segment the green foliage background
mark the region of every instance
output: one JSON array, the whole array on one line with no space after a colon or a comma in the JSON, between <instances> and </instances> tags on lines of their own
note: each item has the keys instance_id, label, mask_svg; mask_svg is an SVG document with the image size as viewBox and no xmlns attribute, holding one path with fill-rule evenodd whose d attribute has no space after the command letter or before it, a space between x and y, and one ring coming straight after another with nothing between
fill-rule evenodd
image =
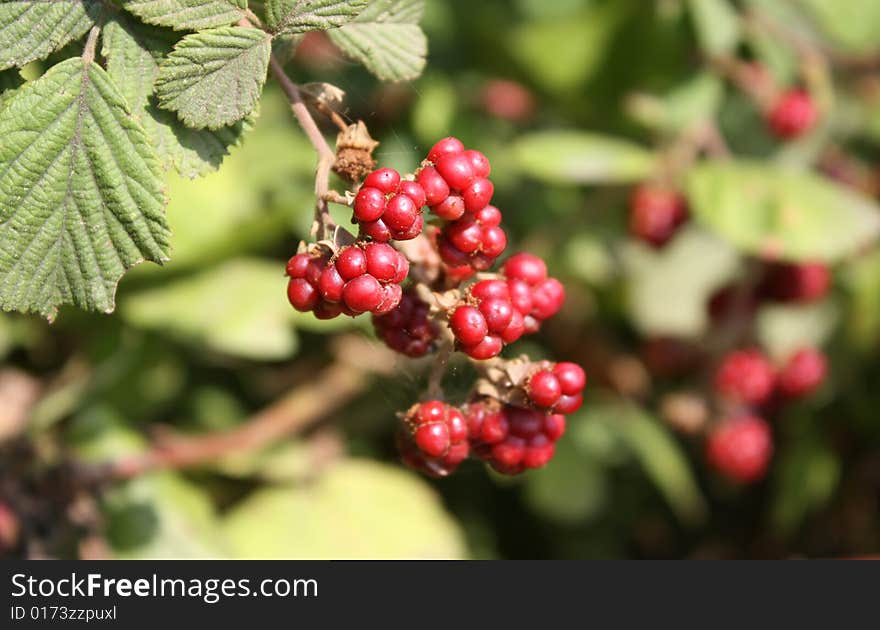
<instances>
[{"instance_id":1,"label":"green foliage background","mask_svg":"<svg viewBox=\"0 0 880 630\"><path fill-rule=\"evenodd\" d=\"M545 469L511 481L470 462L446 481L425 480L396 462L393 444L394 413L415 401L424 387L421 371L401 361L402 373L374 380L357 399L322 424L341 436L342 452L315 466L310 439L284 441L266 452L226 459L187 473L161 472L116 485L99 496L100 519L109 555L120 557L461 557L498 558L848 556L880 552L880 409L878 349L880 338L880 255L872 246L880 217L875 203L810 171L823 140L832 137L875 169L880 155L880 101L841 83L830 114L813 138L781 147L768 137L754 108L730 86L701 71L700 51L724 51L747 40L784 81L794 74L794 61L785 46L741 33L724 0L485 0L478 2L429 0L422 25L430 43L426 72L412 83L382 84L338 53L301 49L287 69L297 82L328 81L346 90L349 119L363 119L381 144L376 154L381 164L410 172L437 138L452 134L487 154L512 247L542 255L568 288L567 304L555 324L510 351L584 363L592 378L587 403L571 420L554 462ZM155 425L197 432L234 426L291 388L303 386L329 361L328 334L344 331L376 343L365 318L322 323L291 310L284 297L283 263L311 224L314 155L273 82L269 84L253 128L216 173L194 180L168 175L171 263L139 266L122 280L115 315L88 314L66 306L52 326L35 317L0 314L0 357L5 369L26 370L48 387L28 418L27 433L47 462L61 450L89 463L140 451ZM821 258L835 264L835 289L829 300L810 308L765 307L759 315L759 339L778 357L805 341L826 344L832 364L831 382L813 399L786 409L776 423L777 451L768 481L755 487L734 488L705 471L698 443L676 435L656 417L658 398L681 382L656 377L648 394L625 397L604 378L609 357L635 357L644 338L667 334L697 339L707 329L703 306L710 292L741 271L745 254L759 252L768 238L781 239L784 257ZM697 221L661 253L650 252L627 238L625 215L628 186L646 176L655 165L655 142L703 118L716 116L740 162L693 169L686 180ZM878 12L873 0L751 0L738 3L798 17L833 50L850 53L877 52L880 38L864 15ZM513 123L487 113L480 97L487 80L510 78L528 87L537 102L534 117ZM625 105L633 92L655 95L648 116ZM803 228L792 229L775 221L792 203L800 209ZM448 383L463 394L471 373L456 363ZM80 553L71 541L53 542L52 552L70 557ZM24 473L0 462L4 479Z\"/></svg>"}]
</instances>

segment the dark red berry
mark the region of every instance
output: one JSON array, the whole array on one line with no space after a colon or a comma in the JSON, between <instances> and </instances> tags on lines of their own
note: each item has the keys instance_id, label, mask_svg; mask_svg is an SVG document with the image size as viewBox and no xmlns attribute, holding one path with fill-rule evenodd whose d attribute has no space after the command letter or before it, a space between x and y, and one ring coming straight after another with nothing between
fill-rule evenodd
<instances>
[{"instance_id":1,"label":"dark red berry","mask_svg":"<svg viewBox=\"0 0 880 630\"><path fill-rule=\"evenodd\" d=\"M511 320L507 327L500 334L502 341L507 344L517 341L525 332L525 321L520 311L514 308L512 314Z\"/></svg>"},{"instance_id":2,"label":"dark red berry","mask_svg":"<svg viewBox=\"0 0 880 630\"><path fill-rule=\"evenodd\" d=\"M685 200L678 192L661 186L650 184L643 184L635 188L630 199L630 206L629 227L632 234L638 238L655 247L661 247L669 241L688 216Z\"/></svg>"},{"instance_id":3,"label":"dark red berry","mask_svg":"<svg viewBox=\"0 0 880 630\"><path fill-rule=\"evenodd\" d=\"M319 278L318 285L318 289L323 299L330 302L339 302L342 298L342 294L345 283L345 281L339 273L335 264L330 264L324 270Z\"/></svg>"},{"instance_id":4,"label":"dark red berry","mask_svg":"<svg viewBox=\"0 0 880 630\"><path fill-rule=\"evenodd\" d=\"M353 212L355 218L359 221L373 221L381 217L385 210L386 200L385 194L380 189L365 186L360 189L356 196L354 201Z\"/></svg>"},{"instance_id":5,"label":"dark red berry","mask_svg":"<svg viewBox=\"0 0 880 630\"><path fill-rule=\"evenodd\" d=\"M560 362L555 365L553 372L560 384L562 394L567 395L573 395L580 394L586 385L586 376L583 369L578 364L567 362Z\"/></svg>"},{"instance_id":6,"label":"dark red berry","mask_svg":"<svg viewBox=\"0 0 880 630\"><path fill-rule=\"evenodd\" d=\"M742 416L722 421L709 435L706 445L706 458L711 466L732 480L743 483L750 483L760 480L765 476L773 451L773 442L770 428L764 420L756 416Z\"/></svg>"},{"instance_id":7,"label":"dark red berry","mask_svg":"<svg viewBox=\"0 0 880 630\"><path fill-rule=\"evenodd\" d=\"M536 285L532 290L532 309L530 314L538 320L544 320L550 318L558 312L564 302L565 296L564 286L554 278L547 278Z\"/></svg>"},{"instance_id":8,"label":"dark red berry","mask_svg":"<svg viewBox=\"0 0 880 630\"><path fill-rule=\"evenodd\" d=\"M479 300L483 300L497 298L505 300L509 300L509 293L507 285L504 280L496 279L486 279L478 282L471 286L469 290L471 296Z\"/></svg>"},{"instance_id":9,"label":"dark red berry","mask_svg":"<svg viewBox=\"0 0 880 630\"><path fill-rule=\"evenodd\" d=\"M814 126L818 118L818 111L812 97L806 92L800 89L793 89L783 93L767 113L767 123L773 134L782 139L792 139L801 135Z\"/></svg>"},{"instance_id":10,"label":"dark red berry","mask_svg":"<svg viewBox=\"0 0 880 630\"><path fill-rule=\"evenodd\" d=\"M346 305L354 311L362 313L374 310L380 305L384 296L381 286L376 278L368 274L364 274L347 282L343 290L343 299Z\"/></svg>"},{"instance_id":11,"label":"dark red berry","mask_svg":"<svg viewBox=\"0 0 880 630\"><path fill-rule=\"evenodd\" d=\"M472 217L468 216L463 218L448 225L444 231L444 235L453 246L461 252L468 254L475 252L481 246L483 233L481 226Z\"/></svg>"},{"instance_id":12,"label":"dark red berry","mask_svg":"<svg viewBox=\"0 0 880 630\"><path fill-rule=\"evenodd\" d=\"M308 254L302 253L291 257L286 266L286 272L289 277L294 278L302 278L305 276L307 268L312 258Z\"/></svg>"},{"instance_id":13,"label":"dark red berry","mask_svg":"<svg viewBox=\"0 0 880 630\"><path fill-rule=\"evenodd\" d=\"M783 395L792 398L807 396L815 391L824 382L827 372L827 359L822 351L814 348L805 348L796 352L786 363L779 372L777 384L780 391Z\"/></svg>"},{"instance_id":14,"label":"dark red berry","mask_svg":"<svg viewBox=\"0 0 880 630\"><path fill-rule=\"evenodd\" d=\"M377 219L376 221L364 222L360 223L360 229L361 235L369 237L373 240L379 242L386 242L392 239L392 234L382 219Z\"/></svg>"},{"instance_id":15,"label":"dark red berry","mask_svg":"<svg viewBox=\"0 0 880 630\"><path fill-rule=\"evenodd\" d=\"M524 280L514 279L509 279L507 283L511 302L518 311L524 315L531 313L533 305L532 298L532 288Z\"/></svg>"},{"instance_id":16,"label":"dark red berry","mask_svg":"<svg viewBox=\"0 0 880 630\"><path fill-rule=\"evenodd\" d=\"M459 342L466 346L474 346L482 342L488 333L488 328L486 320L480 311L475 307L468 305L464 305L458 307L450 316L449 323L454 335Z\"/></svg>"},{"instance_id":17,"label":"dark red berry","mask_svg":"<svg viewBox=\"0 0 880 630\"><path fill-rule=\"evenodd\" d=\"M450 474L469 455L468 432L468 424L461 411L438 400L433 400L413 405L403 419L398 441L404 462L416 469L431 475L440 477Z\"/></svg>"},{"instance_id":18,"label":"dark red berry","mask_svg":"<svg viewBox=\"0 0 880 630\"><path fill-rule=\"evenodd\" d=\"M374 316L372 320L377 334L389 347L398 352L411 357L420 357L432 350L438 333L436 328L429 318L429 306L420 300L414 291L408 291L403 294L398 306L383 316Z\"/></svg>"},{"instance_id":19,"label":"dark red berry","mask_svg":"<svg viewBox=\"0 0 880 630\"><path fill-rule=\"evenodd\" d=\"M493 260L502 254L506 247L507 243L507 238L505 233L500 227L494 226L483 226L481 233L481 250L483 254Z\"/></svg>"},{"instance_id":20,"label":"dark red berry","mask_svg":"<svg viewBox=\"0 0 880 630\"><path fill-rule=\"evenodd\" d=\"M816 262L806 263L779 263L768 265L765 275L759 288L760 295L770 299L787 302L808 303L818 301L826 296L831 284L831 274L829 268L824 263Z\"/></svg>"},{"instance_id":21,"label":"dark red berry","mask_svg":"<svg viewBox=\"0 0 880 630\"><path fill-rule=\"evenodd\" d=\"M340 276L345 280L348 281L363 275L367 270L367 264L365 252L358 247L352 246L341 249L336 259L335 264Z\"/></svg>"},{"instance_id":22,"label":"dark red berry","mask_svg":"<svg viewBox=\"0 0 880 630\"><path fill-rule=\"evenodd\" d=\"M399 194L390 198L386 206L382 219L386 226L393 232L399 232L404 231L411 227L415 220L419 210L415 203L409 196L403 194Z\"/></svg>"},{"instance_id":23,"label":"dark red berry","mask_svg":"<svg viewBox=\"0 0 880 630\"><path fill-rule=\"evenodd\" d=\"M495 226L499 226L502 219L502 215L500 211L496 206L488 205L474 213L475 218L482 225L486 227Z\"/></svg>"},{"instance_id":24,"label":"dark red berry","mask_svg":"<svg viewBox=\"0 0 880 630\"><path fill-rule=\"evenodd\" d=\"M768 400L774 389L776 378L774 368L767 358L759 351L755 349L750 349L733 352L727 355L717 369L715 377L715 389L721 396L730 400L748 405L761 405Z\"/></svg>"},{"instance_id":25,"label":"dark red berry","mask_svg":"<svg viewBox=\"0 0 880 630\"><path fill-rule=\"evenodd\" d=\"M421 185L414 181L402 181L399 187L399 193L408 196L414 203L417 209L419 210L426 205L426 194Z\"/></svg>"},{"instance_id":26,"label":"dark red berry","mask_svg":"<svg viewBox=\"0 0 880 630\"><path fill-rule=\"evenodd\" d=\"M380 168L370 173L364 180L364 186L375 188L386 194L397 192L401 180L400 175L396 170L389 168Z\"/></svg>"},{"instance_id":27,"label":"dark red berry","mask_svg":"<svg viewBox=\"0 0 880 630\"><path fill-rule=\"evenodd\" d=\"M486 321L489 331L498 334L502 334L509 325L512 319L514 310L509 300L501 298L489 298L481 301L479 305L479 309Z\"/></svg>"},{"instance_id":28,"label":"dark red berry","mask_svg":"<svg viewBox=\"0 0 880 630\"><path fill-rule=\"evenodd\" d=\"M392 247L385 243L370 243L364 248L365 260L365 271L381 282L390 282L395 280L398 272L398 266L400 257L398 252Z\"/></svg>"},{"instance_id":29,"label":"dark red berry","mask_svg":"<svg viewBox=\"0 0 880 630\"><path fill-rule=\"evenodd\" d=\"M503 348L503 342L499 336L488 334L481 341L473 345L463 345L462 350L470 357L477 360L485 360L497 356Z\"/></svg>"},{"instance_id":30,"label":"dark red berry","mask_svg":"<svg viewBox=\"0 0 880 630\"><path fill-rule=\"evenodd\" d=\"M317 289L304 278L292 278L288 284L287 292L288 298L291 304L296 310L304 312L311 311L319 301L320 297Z\"/></svg>"}]
</instances>

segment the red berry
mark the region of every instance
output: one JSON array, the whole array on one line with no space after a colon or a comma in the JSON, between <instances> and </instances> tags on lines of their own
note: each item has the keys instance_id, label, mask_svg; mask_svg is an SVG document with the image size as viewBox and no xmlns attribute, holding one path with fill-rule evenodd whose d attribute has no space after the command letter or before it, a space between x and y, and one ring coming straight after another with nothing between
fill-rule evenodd
<instances>
[{"instance_id":1,"label":"red berry","mask_svg":"<svg viewBox=\"0 0 880 630\"><path fill-rule=\"evenodd\" d=\"M474 179L474 170L468 158L462 153L447 153L439 158L435 163L435 167L439 173L444 179L452 190L463 191Z\"/></svg>"},{"instance_id":2,"label":"red berry","mask_svg":"<svg viewBox=\"0 0 880 630\"><path fill-rule=\"evenodd\" d=\"M395 283L399 284L405 281L408 276L410 266L407 258L401 253L397 251L397 273L393 280Z\"/></svg>"},{"instance_id":3,"label":"red berry","mask_svg":"<svg viewBox=\"0 0 880 630\"><path fill-rule=\"evenodd\" d=\"M389 168L380 168L370 173L364 180L364 186L375 188L386 194L397 192L401 180L400 175L396 170Z\"/></svg>"},{"instance_id":4,"label":"red berry","mask_svg":"<svg viewBox=\"0 0 880 630\"><path fill-rule=\"evenodd\" d=\"M490 180L483 178L478 178L473 180L467 188L463 190L462 196L464 200L465 208L470 212L475 212L480 210L487 206L494 192L494 186Z\"/></svg>"},{"instance_id":5,"label":"red berry","mask_svg":"<svg viewBox=\"0 0 880 630\"><path fill-rule=\"evenodd\" d=\"M554 278L547 278L532 289L532 309L530 314L539 320L544 320L550 318L558 312L564 302L565 296L564 286Z\"/></svg>"},{"instance_id":6,"label":"red berry","mask_svg":"<svg viewBox=\"0 0 880 630\"><path fill-rule=\"evenodd\" d=\"M374 310L380 305L384 296L381 285L372 275L364 274L347 282L343 291L343 297L345 304L355 312L365 312Z\"/></svg>"},{"instance_id":7,"label":"red berry","mask_svg":"<svg viewBox=\"0 0 880 630\"><path fill-rule=\"evenodd\" d=\"M561 384L553 373L545 370L541 370L532 375L529 379L526 388L527 393L531 402L536 406L547 409L551 408L559 399L562 394Z\"/></svg>"},{"instance_id":8,"label":"red berry","mask_svg":"<svg viewBox=\"0 0 880 630\"><path fill-rule=\"evenodd\" d=\"M385 210L386 199L385 194L380 189L369 187L362 187L355 197L353 209L354 217L359 221L373 221L381 217Z\"/></svg>"},{"instance_id":9,"label":"red berry","mask_svg":"<svg viewBox=\"0 0 880 630\"><path fill-rule=\"evenodd\" d=\"M451 444L448 427L440 422L434 422L434 423L423 425L417 428L414 433L414 440L419 449L427 455L431 457L438 457L444 455L448 450Z\"/></svg>"},{"instance_id":10,"label":"red berry","mask_svg":"<svg viewBox=\"0 0 880 630\"><path fill-rule=\"evenodd\" d=\"M323 301L317 304L314 308L313 314L317 319L324 320L332 319L340 315L343 311L343 307L341 303L334 303Z\"/></svg>"},{"instance_id":11,"label":"red berry","mask_svg":"<svg viewBox=\"0 0 880 630\"><path fill-rule=\"evenodd\" d=\"M366 264L365 271L381 282L390 282L394 280L398 272L399 254L393 247L385 243L370 243L364 248L365 260Z\"/></svg>"},{"instance_id":12,"label":"red berry","mask_svg":"<svg viewBox=\"0 0 880 630\"><path fill-rule=\"evenodd\" d=\"M467 419L473 453L478 457L485 460L496 470L504 474L518 474L530 468L538 468L548 463L553 458L555 443L565 432L565 417L557 414L548 415L542 411L521 408L509 405L499 408L496 402L486 399L470 403L467 408Z\"/></svg>"},{"instance_id":13,"label":"red berry","mask_svg":"<svg viewBox=\"0 0 880 630\"><path fill-rule=\"evenodd\" d=\"M399 188L400 193L409 197L414 203L417 209L419 210L426 205L426 193L420 184L414 181L402 181Z\"/></svg>"},{"instance_id":14,"label":"red berry","mask_svg":"<svg viewBox=\"0 0 880 630\"><path fill-rule=\"evenodd\" d=\"M443 155L460 153L464 151L464 146L461 141L454 137L447 137L437 142L428 153L428 160L434 163L436 163Z\"/></svg>"},{"instance_id":15,"label":"red berry","mask_svg":"<svg viewBox=\"0 0 880 630\"><path fill-rule=\"evenodd\" d=\"M470 357L477 360L485 360L497 356L503 348L503 343L500 337L493 335L486 335L479 343L472 345L465 345L461 349Z\"/></svg>"},{"instance_id":16,"label":"red berry","mask_svg":"<svg viewBox=\"0 0 880 630\"><path fill-rule=\"evenodd\" d=\"M823 382L827 373L827 360L823 352L814 348L804 348L795 353L787 362L780 371L778 377L778 386L781 393L786 396L792 398L807 396L815 391Z\"/></svg>"},{"instance_id":17,"label":"red berry","mask_svg":"<svg viewBox=\"0 0 880 630\"><path fill-rule=\"evenodd\" d=\"M294 278L289 281L287 291L288 298L291 304L296 310L304 312L311 311L318 302L320 297L317 289L304 278Z\"/></svg>"},{"instance_id":18,"label":"red berry","mask_svg":"<svg viewBox=\"0 0 880 630\"><path fill-rule=\"evenodd\" d=\"M450 326L457 340L466 346L473 346L482 342L488 331L487 321L477 308L469 305L464 305L458 307L450 316Z\"/></svg>"},{"instance_id":19,"label":"red berry","mask_svg":"<svg viewBox=\"0 0 880 630\"><path fill-rule=\"evenodd\" d=\"M507 285L504 280L496 279L489 279L480 281L471 286L469 291L471 296L479 300L484 300L494 298L505 300L509 300L509 293Z\"/></svg>"},{"instance_id":20,"label":"red berry","mask_svg":"<svg viewBox=\"0 0 880 630\"><path fill-rule=\"evenodd\" d=\"M361 235L369 237L375 241L380 242L386 242L392 239L392 234L381 218L375 221L365 222L360 223L360 229Z\"/></svg>"},{"instance_id":21,"label":"red berry","mask_svg":"<svg viewBox=\"0 0 880 630\"><path fill-rule=\"evenodd\" d=\"M490 163L487 157L483 153L472 149L464 151L464 154L470 162L475 177L486 178L489 176L491 169Z\"/></svg>"},{"instance_id":22,"label":"red berry","mask_svg":"<svg viewBox=\"0 0 880 630\"><path fill-rule=\"evenodd\" d=\"M386 226L393 232L400 232L405 231L413 225L418 214L419 209L414 202L409 196L403 194L399 194L394 196L387 202L382 219Z\"/></svg>"},{"instance_id":23,"label":"red berry","mask_svg":"<svg viewBox=\"0 0 880 630\"><path fill-rule=\"evenodd\" d=\"M416 177L416 181L423 189L426 199L426 204L430 206L434 206L440 203L449 196L450 192L449 187L445 180L436 170L434 167L428 166L421 169Z\"/></svg>"},{"instance_id":24,"label":"red berry","mask_svg":"<svg viewBox=\"0 0 880 630\"><path fill-rule=\"evenodd\" d=\"M581 393L585 386L586 382L586 376L583 369L578 364L567 362L560 362L555 365L553 369L554 374L560 383L561 393L565 395L575 395Z\"/></svg>"},{"instance_id":25,"label":"red berry","mask_svg":"<svg viewBox=\"0 0 880 630\"><path fill-rule=\"evenodd\" d=\"M727 355L719 366L715 376L715 388L720 395L733 401L749 405L761 405L768 400L775 386L775 374L773 366L769 361L760 351L752 349L733 352Z\"/></svg>"},{"instance_id":26,"label":"red berry","mask_svg":"<svg viewBox=\"0 0 880 630\"><path fill-rule=\"evenodd\" d=\"M387 284L382 287L382 298L379 304L372 312L377 315L383 315L388 313L398 306L402 298L403 288L398 284Z\"/></svg>"},{"instance_id":27,"label":"red berry","mask_svg":"<svg viewBox=\"0 0 880 630\"><path fill-rule=\"evenodd\" d=\"M504 264L504 273L507 278L519 279L524 281L531 285L536 284L547 277L547 269L544 261L537 257L527 253L519 253L510 257Z\"/></svg>"},{"instance_id":28,"label":"red berry","mask_svg":"<svg viewBox=\"0 0 880 630\"><path fill-rule=\"evenodd\" d=\"M332 302L339 302L342 298L342 294L345 283L345 281L339 273L336 265L330 264L324 270L319 278L318 285L318 289L323 299Z\"/></svg>"},{"instance_id":29,"label":"red berry","mask_svg":"<svg viewBox=\"0 0 880 630\"><path fill-rule=\"evenodd\" d=\"M449 242L457 249L461 252L468 254L475 252L481 246L482 242L483 232L481 227L472 217L468 216L461 219L450 224L445 228L444 233Z\"/></svg>"},{"instance_id":30,"label":"red berry","mask_svg":"<svg viewBox=\"0 0 880 630\"><path fill-rule=\"evenodd\" d=\"M481 101L487 113L500 118L516 122L522 122L531 118L535 110L535 100L531 92L521 84L513 81L501 79L496 79L488 82L482 90Z\"/></svg>"},{"instance_id":31,"label":"red berry","mask_svg":"<svg viewBox=\"0 0 880 630\"><path fill-rule=\"evenodd\" d=\"M508 300L500 298L491 298L480 301L479 309L486 321L489 331L498 334L502 334L506 329L512 320L514 309Z\"/></svg>"},{"instance_id":32,"label":"red berry","mask_svg":"<svg viewBox=\"0 0 880 630\"><path fill-rule=\"evenodd\" d=\"M553 410L561 414L570 414L578 410L582 406L583 400L583 394L579 393L574 395L562 395L555 405Z\"/></svg>"},{"instance_id":33,"label":"red berry","mask_svg":"<svg viewBox=\"0 0 880 630\"><path fill-rule=\"evenodd\" d=\"M306 275L306 270L312 258L308 254L302 253L303 254L298 254L290 258L286 267L286 273L291 278L302 278Z\"/></svg>"},{"instance_id":34,"label":"red berry","mask_svg":"<svg viewBox=\"0 0 880 630\"><path fill-rule=\"evenodd\" d=\"M351 280L366 273L367 269L367 265L366 256L363 250L355 246L350 246L342 249L339 253L336 259L335 264L340 276L346 281Z\"/></svg>"},{"instance_id":35,"label":"red berry","mask_svg":"<svg viewBox=\"0 0 880 630\"><path fill-rule=\"evenodd\" d=\"M474 213L474 215L478 222L485 227L495 226L499 226L502 219L502 215L500 211L496 206L488 205Z\"/></svg>"},{"instance_id":36,"label":"red berry","mask_svg":"<svg viewBox=\"0 0 880 630\"><path fill-rule=\"evenodd\" d=\"M723 421L709 436L706 445L706 456L709 464L724 475L735 481L749 483L757 481L764 477L773 452L773 443L770 428L764 420L755 416L743 416Z\"/></svg>"},{"instance_id":37,"label":"red berry","mask_svg":"<svg viewBox=\"0 0 880 630\"><path fill-rule=\"evenodd\" d=\"M402 231L395 232L391 233L393 238L400 241L413 239L420 235L424 226L424 221L423 216L419 213L417 213L413 222L410 227Z\"/></svg>"},{"instance_id":38,"label":"red berry","mask_svg":"<svg viewBox=\"0 0 880 630\"><path fill-rule=\"evenodd\" d=\"M525 332L525 321L520 311L515 308L513 308L511 320L507 327L500 334L501 337L504 343L510 344L518 340Z\"/></svg>"},{"instance_id":39,"label":"red berry","mask_svg":"<svg viewBox=\"0 0 880 630\"><path fill-rule=\"evenodd\" d=\"M437 216L448 221L454 221L460 219L466 211L464 199L460 196L456 195L447 195L442 201L431 208L432 212Z\"/></svg>"},{"instance_id":40,"label":"red berry","mask_svg":"<svg viewBox=\"0 0 880 630\"><path fill-rule=\"evenodd\" d=\"M496 258L502 254L507 244L507 238L505 233L500 227L494 226L484 226L481 232L481 250L484 255L492 259Z\"/></svg>"},{"instance_id":41,"label":"red berry","mask_svg":"<svg viewBox=\"0 0 880 630\"><path fill-rule=\"evenodd\" d=\"M683 197L675 191L657 185L643 184L635 189L630 199L630 208L629 227L632 234L654 247L661 247L669 241L683 222L687 219L687 208Z\"/></svg>"},{"instance_id":42,"label":"red berry","mask_svg":"<svg viewBox=\"0 0 880 630\"><path fill-rule=\"evenodd\" d=\"M507 283L511 302L518 311L525 316L531 312L533 306L532 297L532 289L525 281L516 279L509 279Z\"/></svg>"},{"instance_id":43,"label":"red berry","mask_svg":"<svg viewBox=\"0 0 880 630\"><path fill-rule=\"evenodd\" d=\"M799 136L814 126L818 117L818 112L812 97L802 89L793 89L783 93L772 107L767 114L767 123L774 135L782 139L791 139Z\"/></svg>"}]
</instances>

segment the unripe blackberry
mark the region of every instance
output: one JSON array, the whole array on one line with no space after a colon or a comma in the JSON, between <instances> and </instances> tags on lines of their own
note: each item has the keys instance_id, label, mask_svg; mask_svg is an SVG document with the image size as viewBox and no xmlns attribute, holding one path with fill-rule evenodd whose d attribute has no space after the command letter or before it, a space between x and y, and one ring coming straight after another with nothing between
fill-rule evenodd
<instances>
[{"instance_id":1,"label":"unripe blackberry","mask_svg":"<svg viewBox=\"0 0 880 630\"><path fill-rule=\"evenodd\" d=\"M732 480L742 483L756 482L765 476L773 451L773 441L770 428L764 420L756 416L746 415L722 421L708 436L705 451L708 463L719 472Z\"/></svg>"},{"instance_id":2,"label":"unripe blackberry","mask_svg":"<svg viewBox=\"0 0 880 630\"><path fill-rule=\"evenodd\" d=\"M629 229L632 234L650 245L658 248L664 245L674 236L680 225L686 221L688 214L685 200L678 192L657 185L643 184L635 188L630 199Z\"/></svg>"},{"instance_id":3,"label":"unripe blackberry","mask_svg":"<svg viewBox=\"0 0 880 630\"><path fill-rule=\"evenodd\" d=\"M488 326L485 318L477 307L466 305L462 305L455 309L450 315L449 321L450 327L458 342L465 346L471 346L481 343L488 333Z\"/></svg>"},{"instance_id":4,"label":"unripe blackberry","mask_svg":"<svg viewBox=\"0 0 880 630\"><path fill-rule=\"evenodd\" d=\"M413 405L407 412L403 419L399 433L398 442L404 462L414 468L435 477L443 477L454 471L469 454L468 425L461 411L438 400L434 400Z\"/></svg>"},{"instance_id":5,"label":"unripe blackberry","mask_svg":"<svg viewBox=\"0 0 880 630\"><path fill-rule=\"evenodd\" d=\"M414 291L408 290L403 295L398 306L385 315L373 317L373 322L376 333L390 348L404 355L415 358L423 356L432 351L435 345L438 333L437 328L429 317L429 306L420 299Z\"/></svg>"},{"instance_id":6,"label":"unripe blackberry","mask_svg":"<svg viewBox=\"0 0 880 630\"><path fill-rule=\"evenodd\" d=\"M773 391L776 381L775 370L769 360L758 349L748 349L733 352L727 355L720 364L715 375L715 388L718 394L729 400L747 405L760 405L768 401Z\"/></svg>"},{"instance_id":7,"label":"unripe blackberry","mask_svg":"<svg viewBox=\"0 0 880 630\"><path fill-rule=\"evenodd\" d=\"M487 462L497 471L503 474L518 474L528 469L540 468L552 459L555 449L555 443L565 432L565 417L559 414L547 414L541 411L525 409L509 405L499 406L496 401L486 400L471 403L466 410L474 455Z\"/></svg>"},{"instance_id":8,"label":"unripe blackberry","mask_svg":"<svg viewBox=\"0 0 880 630\"><path fill-rule=\"evenodd\" d=\"M556 314L564 303L565 293L563 285L557 279L547 277L547 269L545 263L538 257L525 253L519 253L508 259L504 264L503 271L507 281L511 303L524 316L524 329L526 333L535 333L540 327L540 323Z\"/></svg>"},{"instance_id":9,"label":"unripe blackberry","mask_svg":"<svg viewBox=\"0 0 880 630\"><path fill-rule=\"evenodd\" d=\"M360 225L360 234L379 242L386 242L390 240L408 240L414 238L421 232L423 222L421 211L427 200L427 194L420 184L414 181L402 181L398 172L389 168L380 168L370 173L365 179L363 185L356 195L353 206L353 219Z\"/></svg>"},{"instance_id":10,"label":"unripe blackberry","mask_svg":"<svg viewBox=\"0 0 880 630\"><path fill-rule=\"evenodd\" d=\"M582 368L575 363L563 362L544 367L533 373L526 382L525 391L530 404L537 408L564 414L569 414L579 409L583 401L583 396L582 392L586 383L586 376Z\"/></svg>"},{"instance_id":11,"label":"unripe blackberry","mask_svg":"<svg viewBox=\"0 0 880 630\"><path fill-rule=\"evenodd\" d=\"M802 89L793 89L783 93L767 113L766 121L773 134L779 138L787 140L798 137L814 126L818 118L818 111L812 97Z\"/></svg>"},{"instance_id":12,"label":"unripe blackberry","mask_svg":"<svg viewBox=\"0 0 880 630\"><path fill-rule=\"evenodd\" d=\"M822 351L815 348L804 348L792 355L779 372L777 383L780 393L789 398L795 398L807 396L814 392L824 382L828 368L826 356Z\"/></svg>"}]
</instances>

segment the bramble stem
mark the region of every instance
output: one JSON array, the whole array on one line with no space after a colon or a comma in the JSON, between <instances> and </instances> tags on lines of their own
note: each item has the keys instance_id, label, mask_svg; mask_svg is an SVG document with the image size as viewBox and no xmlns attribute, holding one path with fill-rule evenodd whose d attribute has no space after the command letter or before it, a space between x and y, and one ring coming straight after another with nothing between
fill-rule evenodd
<instances>
[{"instance_id":1,"label":"bramble stem","mask_svg":"<svg viewBox=\"0 0 880 630\"><path fill-rule=\"evenodd\" d=\"M98 37L100 33L100 26L96 25L90 29L82 56L83 62L86 64L93 62L96 54L96 48Z\"/></svg>"}]
</instances>

